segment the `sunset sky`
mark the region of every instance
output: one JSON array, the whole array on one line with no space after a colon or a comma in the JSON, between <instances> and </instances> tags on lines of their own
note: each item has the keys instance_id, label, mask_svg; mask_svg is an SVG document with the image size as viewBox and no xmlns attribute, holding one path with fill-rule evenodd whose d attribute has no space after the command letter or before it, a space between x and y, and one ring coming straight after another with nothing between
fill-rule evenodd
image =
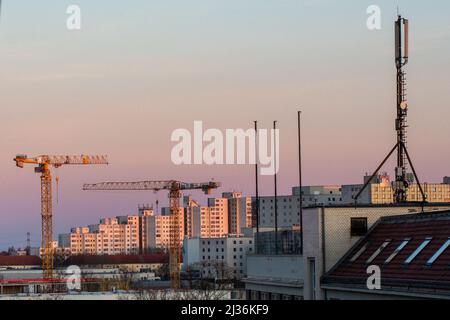
<instances>
[{"instance_id":1,"label":"sunset sky","mask_svg":"<svg viewBox=\"0 0 450 320\"><path fill-rule=\"evenodd\" d=\"M54 237L69 230L73 226L94 224L102 217L136 213L138 204L153 203L157 197L151 192L88 193L80 190L84 182L178 179L188 182L206 181L212 178L223 183L222 191L237 190L251 196L254 189L254 172L252 166L174 166L171 161L171 133L178 128L193 129L194 120L201 120L208 128L252 128L254 120L259 120L262 128L270 128L274 119L279 122L281 145L279 185L280 194L288 194L297 182L297 134L296 110L303 109L304 183L310 185L360 183L365 172L373 170L395 143L395 81L393 27L398 3L411 25L410 63L407 69L409 112L408 145L419 175L424 182L441 182L443 176L450 175L450 58L450 2L446 0L425 1L285 0L159 0L95 0L49 1L4 0L0 28L0 250L12 245L25 246L27 230L31 233L33 246L38 246L40 239L40 182L32 167L16 168L12 160L18 152L32 156L43 154L109 154L110 165L105 167L63 167L58 170L60 178L59 203L54 205ZM66 7L77 3L82 9L82 31L66 30ZM378 4L382 11L382 31L369 31L366 27L366 7ZM272 194L272 177L261 179L262 194ZM167 194L162 192L158 197L161 203L166 202ZM203 195L192 193L203 201ZM392 165L385 169L392 174Z\"/></svg>"}]
</instances>

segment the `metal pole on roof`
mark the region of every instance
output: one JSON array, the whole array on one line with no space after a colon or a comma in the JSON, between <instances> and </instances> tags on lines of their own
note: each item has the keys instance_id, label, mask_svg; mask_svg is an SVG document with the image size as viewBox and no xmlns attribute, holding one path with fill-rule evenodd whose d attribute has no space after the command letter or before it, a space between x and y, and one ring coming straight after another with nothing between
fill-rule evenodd
<instances>
[{"instance_id":1,"label":"metal pole on roof","mask_svg":"<svg viewBox=\"0 0 450 320\"><path fill-rule=\"evenodd\" d=\"M259 234L259 211L260 207L259 198L259 183L258 178L259 180L258 171L258 164L259 160L258 147L258 121L254 121L255 135L255 191L256 205L255 209L256 223L256 233Z\"/></svg>"},{"instance_id":2,"label":"metal pole on roof","mask_svg":"<svg viewBox=\"0 0 450 320\"><path fill-rule=\"evenodd\" d=\"M275 222L275 254L278 254L278 217L277 186L277 147L276 138L277 136L276 131L277 125L277 121L273 121L273 131L274 129L273 135L274 143L273 141L274 147L274 197L275 213L274 211L275 218L274 216Z\"/></svg>"},{"instance_id":3,"label":"metal pole on roof","mask_svg":"<svg viewBox=\"0 0 450 320\"><path fill-rule=\"evenodd\" d=\"M302 181L302 163L301 142L301 111L298 111L298 157L299 179L299 204L300 208L299 213L300 235L300 254L303 255L303 202Z\"/></svg>"}]
</instances>

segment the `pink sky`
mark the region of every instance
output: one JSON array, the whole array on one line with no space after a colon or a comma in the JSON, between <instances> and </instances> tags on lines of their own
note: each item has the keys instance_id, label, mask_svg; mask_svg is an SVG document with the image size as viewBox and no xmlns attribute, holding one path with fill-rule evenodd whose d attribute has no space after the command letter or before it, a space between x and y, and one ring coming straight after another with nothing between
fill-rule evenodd
<instances>
[{"instance_id":1,"label":"pink sky","mask_svg":"<svg viewBox=\"0 0 450 320\"><path fill-rule=\"evenodd\" d=\"M301 107L304 115L304 183L309 185L360 183L365 172L373 170L394 144L395 88L392 35L393 12L386 15L383 31L369 32L364 26L364 6L351 8L346 24L335 26L338 17L328 19L311 34L311 28L321 9L313 7L302 10L303 21L290 12L288 5L273 16L261 10L247 29L245 18L235 15L223 16L214 11L203 13L209 28L197 23L195 13L170 25L161 17L155 21L139 15L136 21L113 22L100 16L86 25L86 29L76 34L54 28L56 17L27 33L25 27L6 19L0 34L1 87L0 164L0 248L13 244L23 244L28 230L37 243L40 236L39 195L39 178L30 167L20 170L11 161L17 152L35 156L41 154L108 154L111 164L107 167L61 168L60 204L55 207L55 234L68 231L71 226L95 223L101 217L135 212L138 204L154 202L153 193L88 193L80 190L83 183L110 180L139 180L178 179L188 182L214 180L223 182L223 189L218 192L233 190L254 193L253 168L249 166L175 166L170 162L171 132L178 128L192 129L194 120L201 120L209 128L251 128L254 120L260 120L260 127L270 128L273 120L278 120L281 140L281 159L279 181L280 194L289 194L291 187L297 184L297 150L296 111ZM443 19L422 18L419 7L412 17L411 61L408 69L409 117L408 144L422 181L441 182L443 175L450 175L449 121L450 117L449 66L449 30ZM262 178L262 194L272 194L272 178ZM154 23L146 34L145 29L148 23ZM161 193L159 198L163 203L167 195Z\"/></svg>"}]
</instances>

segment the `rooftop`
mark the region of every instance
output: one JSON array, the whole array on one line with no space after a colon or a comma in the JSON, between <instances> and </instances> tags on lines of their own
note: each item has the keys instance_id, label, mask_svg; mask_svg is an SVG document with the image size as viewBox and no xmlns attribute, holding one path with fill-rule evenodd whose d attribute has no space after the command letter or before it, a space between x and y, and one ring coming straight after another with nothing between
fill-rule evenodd
<instances>
[{"instance_id":1,"label":"rooftop","mask_svg":"<svg viewBox=\"0 0 450 320\"><path fill-rule=\"evenodd\" d=\"M360 288L366 288L366 282L369 276L366 271L368 266L373 265L379 266L381 270L381 283L382 289L396 290L445 292L450 296L450 210L438 213L419 214L381 218L369 231L367 235L354 245L347 253L322 279L323 284L343 287Z\"/></svg>"},{"instance_id":2,"label":"rooftop","mask_svg":"<svg viewBox=\"0 0 450 320\"><path fill-rule=\"evenodd\" d=\"M422 207L430 211L430 207L434 211L438 211L442 212L443 210L447 211L450 207L450 203L437 203L435 202L431 203L413 202L404 203L398 204L394 203L382 204L367 204L357 203L357 206L353 203L345 204L340 204L320 205L314 206L314 205L307 207L307 209L316 208L374 208L390 208L394 207L403 208L413 208Z\"/></svg>"},{"instance_id":3,"label":"rooftop","mask_svg":"<svg viewBox=\"0 0 450 320\"><path fill-rule=\"evenodd\" d=\"M72 256L68 258L65 262L66 265L91 265L114 264L136 264L167 263L169 258L167 254L159 253L157 254L131 255L82 255Z\"/></svg>"},{"instance_id":4,"label":"rooftop","mask_svg":"<svg viewBox=\"0 0 450 320\"><path fill-rule=\"evenodd\" d=\"M41 260L39 257L35 256L0 256L0 266L40 266L41 264Z\"/></svg>"}]
</instances>

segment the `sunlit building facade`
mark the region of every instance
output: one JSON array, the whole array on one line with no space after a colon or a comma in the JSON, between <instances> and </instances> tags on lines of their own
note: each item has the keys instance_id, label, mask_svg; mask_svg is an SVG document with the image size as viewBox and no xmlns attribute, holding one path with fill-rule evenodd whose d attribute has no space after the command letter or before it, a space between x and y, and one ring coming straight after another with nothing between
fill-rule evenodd
<instances>
[{"instance_id":1,"label":"sunlit building facade","mask_svg":"<svg viewBox=\"0 0 450 320\"><path fill-rule=\"evenodd\" d=\"M87 227L82 227L72 228L71 233L65 234L60 234L58 241L59 247L68 251L73 255L80 255L84 254L93 255L98 255L133 254L139 252L139 216L122 216L115 218L109 218L101 219L99 224L91 225Z\"/></svg>"}]
</instances>

